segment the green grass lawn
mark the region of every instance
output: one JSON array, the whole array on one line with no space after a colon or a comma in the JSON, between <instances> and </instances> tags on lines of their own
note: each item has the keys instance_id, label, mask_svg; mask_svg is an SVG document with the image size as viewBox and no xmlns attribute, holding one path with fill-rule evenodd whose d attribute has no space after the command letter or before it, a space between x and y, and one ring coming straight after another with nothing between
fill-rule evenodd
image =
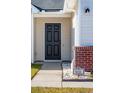
<instances>
[{"instance_id":1,"label":"green grass lawn","mask_svg":"<svg viewBox=\"0 0 124 93\"><path fill-rule=\"evenodd\" d=\"M31 89L31 93L93 93L93 89L89 88L48 88L36 87L32 87Z\"/></svg>"},{"instance_id":2,"label":"green grass lawn","mask_svg":"<svg viewBox=\"0 0 124 93\"><path fill-rule=\"evenodd\" d=\"M41 64L31 64L31 80L33 78L40 69L41 68Z\"/></svg>"}]
</instances>

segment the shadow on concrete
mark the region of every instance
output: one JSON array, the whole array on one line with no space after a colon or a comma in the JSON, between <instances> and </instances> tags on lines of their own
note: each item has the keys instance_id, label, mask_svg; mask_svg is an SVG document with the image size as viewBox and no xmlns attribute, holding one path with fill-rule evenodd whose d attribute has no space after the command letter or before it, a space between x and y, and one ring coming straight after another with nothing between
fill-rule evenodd
<instances>
[{"instance_id":1,"label":"shadow on concrete","mask_svg":"<svg viewBox=\"0 0 124 93\"><path fill-rule=\"evenodd\" d=\"M42 65L41 71L42 70L62 70L62 67L60 62L44 62Z\"/></svg>"}]
</instances>

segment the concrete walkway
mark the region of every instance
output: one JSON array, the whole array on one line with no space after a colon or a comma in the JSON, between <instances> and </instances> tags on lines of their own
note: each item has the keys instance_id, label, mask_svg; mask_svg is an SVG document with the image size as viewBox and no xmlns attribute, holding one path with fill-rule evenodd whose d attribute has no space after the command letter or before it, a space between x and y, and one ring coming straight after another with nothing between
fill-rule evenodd
<instances>
[{"instance_id":1,"label":"concrete walkway","mask_svg":"<svg viewBox=\"0 0 124 93\"><path fill-rule=\"evenodd\" d=\"M73 81L75 82L62 82L62 87L66 87L75 88L93 88L93 82L77 82Z\"/></svg>"},{"instance_id":2,"label":"concrete walkway","mask_svg":"<svg viewBox=\"0 0 124 93\"><path fill-rule=\"evenodd\" d=\"M37 74L32 80L31 83L32 87L81 87L88 88L92 88L93 86L92 82L62 82L62 72L61 63L58 63L54 62L56 63L50 62L52 63L48 62L50 63L44 63L41 69Z\"/></svg>"},{"instance_id":3,"label":"concrete walkway","mask_svg":"<svg viewBox=\"0 0 124 93\"><path fill-rule=\"evenodd\" d=\"M33 84L31 84L33 88L34 87L38 86L45 87L61 87L62 85L62 73L61 64L59 63L55 63L51 62L53 63L44 63L41 69L33 79L31 83Z\"/></svg>"}]
</instances>

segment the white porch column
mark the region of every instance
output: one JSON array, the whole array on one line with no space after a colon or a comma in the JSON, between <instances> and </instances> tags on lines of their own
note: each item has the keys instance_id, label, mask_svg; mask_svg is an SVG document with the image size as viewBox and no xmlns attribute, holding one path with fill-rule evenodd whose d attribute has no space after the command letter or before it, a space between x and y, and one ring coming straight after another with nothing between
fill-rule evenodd
<instances>
[{"instance_id":1,"label":"white porch column","mask_svg":"<svg viewBox=\"0 0 124 93\"><path fill-rule=\"evenodd\" d=\"M32 13L31 20L31 28L32 26L31 31L31 63L34 63L34 18Z\"/></svg>"},{"instance_id":2,"label":"white porch column","mask_svg":"<svg viewBox=\"0 0 124 93\"><path fill-rule=\"evenodd\" d=\"M75 22L76 22L75 28L74 39L75 39L74 42L74 51L73 49L74 53L73 60L72 59L71 68L71 72L74 73L75 63L75 47L81 46L81 42L80 38L81 40L81 35L80 34L82 30L81 27L82 23L81 18L82 20L83 8L83 0L78 0L77 3L78 3L77 6L77 10L75 14L76 18Z\"/></svg>"},{"instance_id":3,"label":"white porch column","mask_svg":"<svg viewBox=\"0 0 124 93\"><path fill-rule=\"evenodd\" d=\"M76 18L77 19L76 23L75 36L75 46L80 46L81 41L80 43L80 37L81 27L82 23L80 19L81 19L82 15L83 10L82 12L83 9L82 4L83 6L83 0L78 0L78 2L76 14L77 15Z\"/></svg>"}]
</instances>

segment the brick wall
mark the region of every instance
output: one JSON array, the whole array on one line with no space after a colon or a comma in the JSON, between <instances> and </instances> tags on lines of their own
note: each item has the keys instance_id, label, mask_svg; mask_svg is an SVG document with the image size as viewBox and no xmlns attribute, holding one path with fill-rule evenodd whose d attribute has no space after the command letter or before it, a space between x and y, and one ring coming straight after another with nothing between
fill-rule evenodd
<instances>
[{"instance_id":1,"label":"brick wall","mask_svg":"<svg viewBox=\"0 0 124 93\"><path fill-rule=\"evenodd\" d=\"M80 67L85 69L85 71L91 71L92 73L93 69L93 46L82 46L80 47L75 47L75 65L76 67Z\"/></svg>"}]
</instances>

